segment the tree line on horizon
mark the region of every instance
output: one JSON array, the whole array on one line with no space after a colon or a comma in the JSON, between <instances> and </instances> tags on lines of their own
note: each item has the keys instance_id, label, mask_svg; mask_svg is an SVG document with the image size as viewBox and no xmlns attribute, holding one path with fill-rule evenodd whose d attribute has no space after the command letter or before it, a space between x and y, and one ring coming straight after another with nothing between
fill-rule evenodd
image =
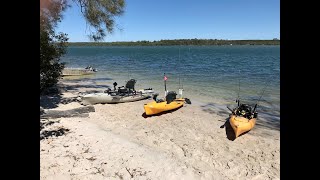
<instances>
[{"instance_id":1,"label":"tree line on horizon","mask_svg":"<svg viewBox=\"0 0 320 180\"><path fill-rule=\"evenodd\" d=\"M276 39L270 40L238 40L206 39L198 39L194 38L196 39L180 39L168 40L150 41L144 40L140 41L136 41L104 42L68 42L68 46L161 46L182 45L280 45L280 40L275 38Z\"/></svg>"}]
</instances>

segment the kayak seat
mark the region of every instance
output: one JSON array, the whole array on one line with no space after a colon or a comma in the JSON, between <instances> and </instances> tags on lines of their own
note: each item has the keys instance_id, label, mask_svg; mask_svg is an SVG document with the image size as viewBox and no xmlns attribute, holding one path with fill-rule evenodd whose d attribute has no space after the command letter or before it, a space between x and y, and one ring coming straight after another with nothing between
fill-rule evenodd
<instances>
[{"instance_id":1,"label":"kayak seat","mask_svg":"<svg viewBox=\"0 0 320 180\"><path fill-rule=\"evenodd\" d=\"M177 95L175 91L169 91L167 95L166 94L166 98L167 104L169 104L176 99L176 95Z\"/></svg>"},{"instance_id":2,"label":"kayak seat","mask_svg":"<svg viewBox=\"0 0 320 180\"><path fill-rule=\"evenodd\" d=\"M136 81L135 79L130 79L126 84L126 86L124 86L130 90L133 89L131 90L135 91L135 88L134 88Z\"/></svg>"},{"instance_id":3,"label":"kayak seat","mask_svg":"<svg viewBox=\"0 0 320 180\"><path fill-rule=\"evenodd\" d=\"M236 112L236 113L238 116L242 116L246 118L252 117L252 110L250 106L246 104L241 104L238 108Z\"/></svg>"},{"instance_id":4,"label":"kayak seat","mask_svg":"<svg viewBox=\"0 0 320 180\"><path fill-rule=\"evenodd\" d=\"M118 93L127 93L128 91L126 87L125 89L123 85L122 87L118 87Z\"/></svg>"},{"instance_id":5,"label":"kayak seat","mask_svg":"<svg viewBox=\"0 0 320 180\"><path fill-rule=\"evenodd\" d=\"M164 100L163 99L159 99L157 98L159 94L157 93L153 95L153 100L157 102L156 103L164 102Z\"/></svg>"},{"instance_id":6,"label":"kayak seat","mask_svg":"<svg viewBox=\"0 0 320 180\"><path fill-rule=\"evenodd\" d=\"M106 93L110 95L115 95L119 93L116 91L114 91L109 88L103 92Z\"/></svg>"}]
</instances>

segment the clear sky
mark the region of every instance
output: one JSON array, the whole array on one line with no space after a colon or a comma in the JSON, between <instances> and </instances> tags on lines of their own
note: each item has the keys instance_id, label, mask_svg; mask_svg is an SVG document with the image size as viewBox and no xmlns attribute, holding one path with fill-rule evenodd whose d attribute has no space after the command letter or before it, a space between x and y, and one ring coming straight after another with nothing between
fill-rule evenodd
<instances>
[{"instance_id":1,"label":"clear sky","mask_svg":"<svg viewBox=\"0 0 320 180\"><path fill-rule=\"evenodd\" d=\"M190 39L194 38L203 39L220 39L237 40L242 39L246 40L251 39L271 39L276 38L280 39L280 0L126 0L126 5L124 14L116 19L116 25L113 34L108 34L105 40L106 42L125 41L133 41L146 40L151 41L165 39ZM88 34L88 26L82 16L78 5L74 5L64 13L64 17L62 21L58 26L57 31L67 33L69 38L69 42L89 42Z\"/></svg>"}]
</instances>

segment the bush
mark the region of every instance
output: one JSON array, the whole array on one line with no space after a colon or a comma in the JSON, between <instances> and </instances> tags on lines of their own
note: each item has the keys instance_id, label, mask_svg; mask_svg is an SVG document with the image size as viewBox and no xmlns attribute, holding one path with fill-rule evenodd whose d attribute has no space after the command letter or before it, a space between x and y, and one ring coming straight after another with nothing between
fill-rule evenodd
<instances>
[{"instance_id":1,"label":"bush","mask_svg":"<svg viewBox=\"0 0 320 180\"><path fill-rule=\"evenodd\" d=\"M65 34L60 33L62 34L55 35L54 31L50 31L45 28L40 28L40 93L45 89L52 86L56 84L61 76L62 72L62 70L64 67L64 63L60 63L60 57L64 54L66 53L66 43L68 39Z\"/></svg>"}]
</instances>

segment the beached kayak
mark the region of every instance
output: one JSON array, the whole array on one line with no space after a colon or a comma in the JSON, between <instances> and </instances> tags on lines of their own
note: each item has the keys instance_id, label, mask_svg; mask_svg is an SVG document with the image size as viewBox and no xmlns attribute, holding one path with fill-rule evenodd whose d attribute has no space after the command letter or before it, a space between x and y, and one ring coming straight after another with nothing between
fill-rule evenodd
<instances>
[{"instance_id":1,"label":"beached kayak","mask_svg":"<svg viewBox=\"0 0 320 180\"><path fill-rule=\"evenodd\" d=\"M237 100L238 104L238 106L232 110L229 108L227 109L231 110L232 114L230 114L229 122L235 134L235 138L244 133L249 131L255 126L258 115L258 114L256 111L257 104L254 106L253 111L251 106L247 104L240 104L240 102L241 101Z\"/></svg>"},{"instance_id":2,"label":"beached kayak","mask_svg":"<svg viewBox=\"0 0 320 180\"><path fill-rule=\"evenodd\" d=\"M176 109L184 105L185 99L183 98L179 99L176 99L169 103L167 103L167 101L158 102L154 101L146 104L145 103L144 108L146 115L151 115L158 114L162 112Z\"/></svg>"},{"instance_id":3,"label":"beached kayak","mask_svg":"<svg viewBox=\"0 0 320 180\"><path fill-rule=\"evenodd\" d=\"M235 137L237 137L241 134L245 132L249 131L255 126L256 122L256 118L249 119L244 117L233 115L231 115L230 118L229 122L235 133Z\"/></svg>"},{"instance_id":4,"label":"beached kayak","mask_svg":"<svg viewBox=\"0 0 320 180\"><path fill-rule=\"evenodd\" d=\"M86 105L90 105L88 104L94 105L92 104L97 104L102 103L100 104L111 103L120 103L136 101L148 98L151 96L148 94L138 94L120 95L112 95L105 93L91 93L93 94L88 94L83 96L81 99L82 100L81 104Z\"/></svg>"}]
</instances>

